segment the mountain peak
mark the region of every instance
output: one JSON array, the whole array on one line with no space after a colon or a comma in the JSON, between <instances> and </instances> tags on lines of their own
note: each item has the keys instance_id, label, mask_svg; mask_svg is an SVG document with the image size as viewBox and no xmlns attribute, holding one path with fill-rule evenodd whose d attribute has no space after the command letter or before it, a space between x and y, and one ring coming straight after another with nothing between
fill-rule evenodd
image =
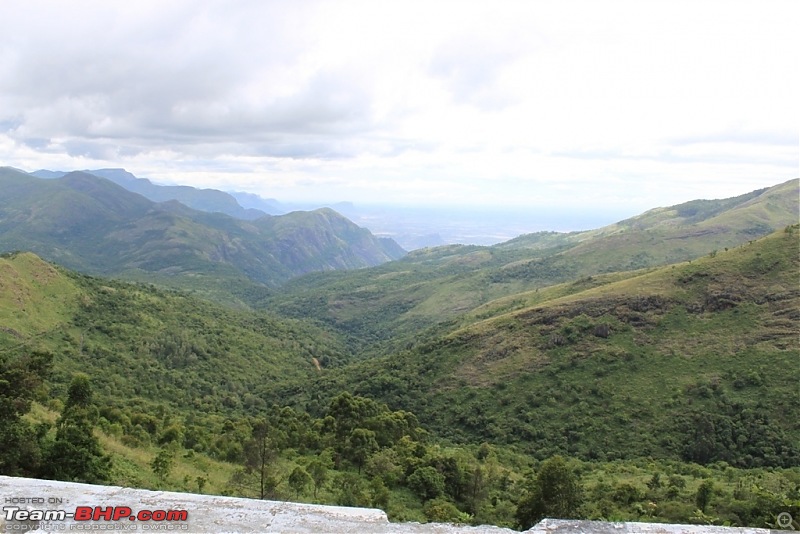
<instances>
[{"instance_id":1,"label":"mountain peak","mask_svg":"<svg viewBox=\"0 0 800 534\"><path fill-rule=\"evenodd\" d=\"M209 213L192 209L172 198L158 204L107 179L84 171L74 171L53 179L42 179L8 170L0 173L0 189L4 197L0 207L0 250L32 250L41 256L69 267L98 274L149 273L157 278L167 276L175 284L175 275L210 276L223 286L227 280L275 286L301 274L319 270L348 269L372 266L400 257L404 253L331 210L293 214L245 221L220 213Z\"/></svg>"}]
</instances>

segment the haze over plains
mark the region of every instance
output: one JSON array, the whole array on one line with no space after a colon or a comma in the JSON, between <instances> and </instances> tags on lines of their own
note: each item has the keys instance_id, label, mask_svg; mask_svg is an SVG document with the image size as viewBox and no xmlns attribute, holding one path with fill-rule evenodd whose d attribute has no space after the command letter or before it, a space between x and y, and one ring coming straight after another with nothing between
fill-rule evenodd
<instances>
[{"instance_id":1,"label":"haze over plains","mask_svg":"<svg viewBox=\"0 0 800 534\"><path fill-rule=\"evenodd\" d=\"M578 213L601 212L611 220L691 199L730 197L798 176L798 109L800 49L794 2L602 2L240 1L142 1L132 2L5 0L0 7L0 163L30 171L42 168L63 170L120 167L157 182L246 191L287 202L379 204L550 210Z\"/></svg>"}]
</instances>

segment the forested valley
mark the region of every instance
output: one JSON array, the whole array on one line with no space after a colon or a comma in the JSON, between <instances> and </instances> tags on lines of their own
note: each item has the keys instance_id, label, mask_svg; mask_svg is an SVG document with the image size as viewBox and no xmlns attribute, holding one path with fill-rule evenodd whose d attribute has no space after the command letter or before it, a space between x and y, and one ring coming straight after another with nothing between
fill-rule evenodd
<instances>
[{"instance_id":1,"label":"forested valley","mask_svg":"<svg viewBox=\"0 0 800 534\"><path fill-rule=\"evenodd\" d=\"M414 252L401 259L362 270L310 274L258 293L257 299L216 302L188 283L183 287L79 274L27 252L7 252L0 259L0 474L258 498L383 508L393 521L436 521L526 528L545 516L770 527L782 511L800 517L800 351L797 334L800 323L800 225L750 197L739 202L697 203L668 212L652 212L593 235L534 234L496 247L442 247ZM759 208L758 225L735 225ZM664 224L666 217L681 217L682 225ZM794 182L779 197L792 199Z\"/></svg>"}]
</instances>

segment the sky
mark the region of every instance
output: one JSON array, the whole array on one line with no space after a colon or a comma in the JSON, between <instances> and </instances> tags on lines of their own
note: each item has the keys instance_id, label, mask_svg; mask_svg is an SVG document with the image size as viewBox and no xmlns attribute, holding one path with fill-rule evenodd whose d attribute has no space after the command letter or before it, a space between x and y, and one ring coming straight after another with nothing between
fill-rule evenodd
<instances>
[{"instance_id":1,"label":"sky","mask_svg":"<svg viewBox=\"0 0 800 534\"><path fill-rule=\"evenodd\" d=\"M0 0L0 163L29 171L120 167L156 182L250 192L284 201L373 203L616 210L629 214L697 198L724 198L784 182L800 175L800 38L796 1L639 1L379 0L357 1L182 0L90 1Z\"/></svg>"}]
</instances>

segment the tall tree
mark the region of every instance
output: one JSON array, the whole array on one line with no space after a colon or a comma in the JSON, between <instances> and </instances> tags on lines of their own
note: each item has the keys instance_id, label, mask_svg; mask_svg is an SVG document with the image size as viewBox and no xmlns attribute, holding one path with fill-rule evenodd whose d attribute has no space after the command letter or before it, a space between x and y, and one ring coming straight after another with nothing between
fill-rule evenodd
<instances>
[{"instance_id":1,"label":"tall tree","mask_svg":"<svg viewBox=\"0 0 800 534\"><path fill-rule=\"evenodd\" d=\"M439 497L444 494L445 488L445 479L433 466L426 466L417 469L408 477L407 482L408 487L414 491L423 501L427 501Z\"/></svg>"},{"instance_id":2,"label":"tall tree","mask_svg":"<svg viewBox=\"0 0 800 534\"><path fill-rule=\"evenodd\" d=\"M316 500L318 491L325 483L329 477L329 469L333 467L330 451L326 450L308 464L308 471L311 477L313 484L313 496Z\"/></svg>"},{"instance_id":3,"label":"tall tree","mask_svg":"<svg viewBox=\"0 0 800 534\"><path fill-rule=\"evenodd\" d=\"M348 459L357 467L359 475L363 466L366 462L370 455L378 449L378 445L375 436L375 432L362 428L355 428L347 438L345 451Z\"/></svg>"},{"instance_id":4,"label":"tall tree","mask_svg":"<svg viewBox=\"0 0 800 534\"><path fill-rule=\"evenodd\" d=\"M46 475L54 479L93 483L100 483L108 480L111 463L110 457L103 454L100 444L94 433L94 427L98 418L98 411L93 402L93 392L88 375L80 373L74 376L69 386L67 398L62 414L57 422L55 439L48 448L46 455Z\"/></svg>"},{"instance_id":5,"label":"tall tree","mask_svg":"<svg viewBox=\"0 0 800 534\"><path fill-rule=\"evenodd\" d=\"M277 477L275 463L278 456L278 451L273 442L270 432L269 424L265 420L255 424L252 431L252 437L245 446L245 466L248 471L255 472L258 482L258 494L260 499L264 499L274 497L275 490L279 482Z\"/></svg>"},{"instance_id":6,"label":"tall tree","mask_svg":"<svg viewBox=\"0 0 800 534\"><path fill-rule=\"evenodd\" d=\"M521 500L518 505L516 517L520 527L528 529L545 517L568 519L577 517L582 503L582 489L576 476L561 456L555 456L544 462L535 479L531 480L528 492Z\"/></svg>"},{"instance_id":7,"label":"tall tree","mask_svg":"<svg viewBox=\"0 0 800 534\"><path fill-rule=\"evenodd\" d=\"M167 448L162 448L154 458L150 464L153 471L159 478L163 482L165 482L171 471L174 461L173 452Z\"/></svg>"},{"instance_id":8,"label":"tall tree","mask_svg":"<svg viewBox=\"0 0 800 534\"><path fill-rule=\"evenodd\" d=\"M37 389L41 386L51 367L53 355L43 352L34 352L13 358L9 353L0 353L0 474L16 476L37 476L40 468L41 453L40 440L41 436L22 416L28 412Z\"/></svg>"},{"instance_id":9,"label":"tall tree","mask_svg":"<svg viewBox=\"0 0 800 534\"><path fill-rule=\"evenodd\" d=\"M701 512L705 512L710 503L714 488L714 484L712 480L704 480L699 486L695 496L695 502L698 508Z\"/></svg>"},{"instance_id":10,"label":"tall tree","mask_svg":"<svg viewBox=\"0 0 800 534\"><path fill-rule=\"evenodd\" d=\"M311 477L307 471L301 466L297 466L289 476L288 481L289 486L295 491L296 498L298 499L312 481Z\"/></svg>"}]
</instances>

